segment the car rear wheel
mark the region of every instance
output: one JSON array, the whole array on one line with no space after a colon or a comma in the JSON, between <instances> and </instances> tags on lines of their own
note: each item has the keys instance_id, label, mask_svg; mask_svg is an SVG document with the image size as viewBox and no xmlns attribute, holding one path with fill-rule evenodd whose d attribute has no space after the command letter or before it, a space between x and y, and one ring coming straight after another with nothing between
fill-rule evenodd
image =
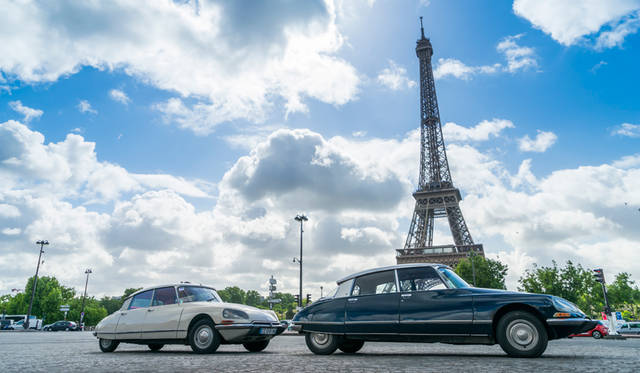
<instances>
[{"instance_id":1,"label":"car rear wheel","mask_svg":"<svg viewBox=\"0 0 640 373\"><path fill-rule=\"evenodd\" d=\"M348 354L352 354L357 352L363 347L364 343L364 341L360 340L344 340L338 347L341 351Z\"/></svg>"},{"instance_id":2,"label":"car rear wheel","mask_svg":"<svg viewBox=\"0 0 640 373\"><path fill-rule=\"evenodd\" d=\"M592 333L592 337L596 339L600 339L602 336L601 332L597 331L599 330L594 330Z\"/></svg>"},{"instance_id":3,"label":"car rear wheel","mask_svg":"<svg viewBox=\"0 0 640 373\"><path fill-rule=\"evenodd\" d=\"M188 340L193 351L200 354L211 353L215 352L221 343L221 338L219 334L215 329L214 325L209 319L201 319L194 324L189 331Z\"/></svg>"},{"instance_id":4,"label":"car rear wheel","mask_svg":"<svg viewBox=\"0 0 640 373\"><path fill-rule=\"evenodd\" d=\"M513 311L504 315L498 322L496 332L496 338L503 350L509 355L515 357L539 357L546 349L548 338L546 330L541 321L529 312L521 311Z\"/></svg>"},{"instance_id":5,"label":"car rear wheel","mask_svg":"<svg viewBox=\"0 0 640 373\"><path fill-rule=\"evenodd\" d=\"M161 349L164 345L165 344L152 343L154 344L148 344L149 349L153 351L157 351Z\"/></svg>"},{"instance_id":6,"label":"car rear wheel","mask_svg":"<svg viewBox=\"0 0 640 373\"><path fill-rule=\"evenodd\" d=\"M99 346L102 352L112 352L118 347L119 343L119 342L114 340L102 339L103 338L99 339Z\"/></svg>"},{"instance_id":7,"label":"car rear wheel","mask_svg":"<svg viewBox=\"0 0 640 373\"><path fill-rule=\"evenodd\" d=\"M265 340L267 341L249 342L243 344L243 345L248 351L253 352L259 352L263 350L268 346L269 342L269 340Z\"/></svg>"},{"instance_id":8,"label":"car rear wheel","mask_svg":"<svg viewBox=\"0 0 640 373\"><path fill-rule=\"evenodd\" d=\"M313 353L320 355L329 355L333 353L338 347L341 341L341 338L335 335L322 333L305 333L305 340L308 347Z\"/></svg>"}]
</instances>

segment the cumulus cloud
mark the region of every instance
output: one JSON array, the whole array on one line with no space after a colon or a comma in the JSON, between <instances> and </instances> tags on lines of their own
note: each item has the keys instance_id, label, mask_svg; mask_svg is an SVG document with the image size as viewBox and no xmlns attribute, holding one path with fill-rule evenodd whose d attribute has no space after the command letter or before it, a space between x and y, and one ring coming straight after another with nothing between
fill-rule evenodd
<instances>
[{"instance_id":1,"label":"cumulus cloud","mask_svg":"<svg viewBox=\"0 0 640 373\"><path fill-rule=\"evenodd\" d=\"M110 98L125 105L129 105L130 99L124 91L117 89L113 89L109 91L109 94Z\"/></svg>"},{"instance_id":2,"label":"cumulus cloud","mask_svg":"<svg viewBox=\"0 0 640 373\"><path fill-rule=\"evenodd\" d=\"M34 109L23 105L19 99L15 101L9 101L9 105L11 109L23 115L23 120L28 123L33 119L37 119L43 115L43 111L38 109Z\"/></svg>"},{"instance_id":3,"label":"cumulus cloud","mask_svg":"<svg viewBox=\"0 0 640 373\"><path fill-rule=\"evenodd\" d=\"M298 270L289 260L298 253L299 227L293 216L304 211L310 218L305 227L306 283L310 289L335 286L335 279L362 269L394 263L394 249L402 246L414 202L411 194L417 179L420 135L417 129L399 138L326 137L308 130L278 129L256 144L255 148L237 160L215 186L215 199L200 199L206 203L193 202L214 186L170 175L139 175L113 164L98 160L94 144L73 133L58 143L46 143L43 135L15 121L0 124L0 231L0 271L4 274L0 292L22 285L31 272L37 251L15 253L15 246L46 237L51 243L42 272L59 278L66 284L82 287L82 275L68 269L94 267L95 293L120 294L124 288L185 280L197 281L220 287L233 285L260 290L271 274L275 274L283 291L296 291ZM637 246L640 236L635 224L640 203L640 162L636 153L607 164L556 170L546 175L536 175L534 162L525 158L514 173L488 152L455 141L446 148L454 181L464 193L463 212L475 241L484 243L488 255L510 264L508 286L514 289L516 280L531 263L548 264L550 260L574 259L586 266L600 265L604 247L613 248L615 259L608 262L607 272L629 271L637 278ZM469 140L490 138L509 126L506 120L491 120L462 132ZM437 240L450 238L445 231Z\"/></svg>"},{"instance_id":4,"label":"cumulus cloud","mask_svg":"<svg viewBox=\"0 0 640 373\"><path fill-rule=\"evenodd\" d=\"M452 122L446 123L443 127L443 134L447 141L486 141L492 136L497 137L503 129L515 127L511 121L503 119L494 119L490 121L485 120L470 128L464 127Z\"/></svg>"},{"instance_id":5,"label":"cumulus cloud","mask_svg":"<svg viewBox=\"0 0 640 373\"><path fill-rule=\"evenodd\" d=\"M612 131L612 135L617 135L629 137L636 138L640 137L640 125L633 124L629 123L623 123L620 125L615 127Z\"/></svg>"},{"instance_id":6,"label":"cumulus cloud","mask_svg":"<svg viewBox=\"0 0 640 373\"><path fill-rule=\"evenodd\" d=\"M566 46L581 44L591 45L597 48L608 48L621 45L627 35L635 33L640 26L640 0L611 0L607 1L587 0L578 2L570 0L514 0L513 7L515 14L528 20L535 27L548 34L559 43Z\"/></svg>"},{"instance_id":7,"label":"cumulus cloud","mask_svg":"<svg viewBox=\"0 0 640 373\"><path fill-rule=\"evenodd\" d=\"M191 1L148 0L135 4L125 0L106 2L66 2L54 5L35 1L9 2L0 16L0 68L5 74L27 83L49 82L77 72L85 66L122 72L160 89L175 93L175 97L156 105L167 121L203 134L212 132L219 123L240 119L261 123L277 102L284 101L286 113L307 111L306 100L313 99L333 105L342 105L356 98L360 79L354 67L335 55L345 42L337 26L334 1L315 0L294 4L286 0L253 3L249 6L243 1Z\"/></svg>"},{"instance_id":8,"label":"cumulus cloud","mask_svg":"<svg viewBox=\"0 0 640 373\"><path fill-rule=\"evenodd\" d=\"M470 66L459 60L454 58L439 58L434 73L434 78L439 79L447 76L451 76L458 79L467 80L471 79L473 76L483 74L494 74L500 72L507 72L514 73L521 70L534 69L538 67L537 57L533 48L519 45L516 41L524 35L521 34L504 37L495 48L502 54L506 61L506 66L500 63L496 63L492 65L474 66Z\"/></svg>"},{"instance_id":9,"label":"cumulus cloud","mask_svg":"<svg viewBox=\"0 0 640 373\"><path fill-rule=\"evenodd\" d=\"M392 90L396 90L412 88L416 86L416 81L410 80L407 76L407 72L405 68L396 64L393 60L388 60L389 66L380 71L377 77L378 83Z\"/></svg>"},{"instance_id":10,"label":"cumulus cloud","mask_svg":"<svg viewBox=\"0 0 640 373\"><path fill-rule=\"evenodd\" d=\"M557 135L552 132L547 132L539 130L536 136L533 140L527 135L526 135L518 140L519 148L521 151L530 152L545 152L549 148L555 143L557 139Z\"/></svg>"},{"instance_id":11,"label":"cumulus cloud","mask_svg":"<svg viewBox=\"0 0 640 373\"><path fill-rule=\"evenodd\" d=\"M97 112L91 105L89 101L85 100L80 100L77 106L77 109L82 113L97 114Z\"/></svg>"}]
</instances>

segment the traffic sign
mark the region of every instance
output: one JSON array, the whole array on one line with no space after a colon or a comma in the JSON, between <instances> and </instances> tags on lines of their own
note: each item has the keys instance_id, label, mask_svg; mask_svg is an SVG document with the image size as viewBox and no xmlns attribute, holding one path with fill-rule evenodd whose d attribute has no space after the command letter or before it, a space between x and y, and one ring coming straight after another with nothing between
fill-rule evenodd
<instances>
[{"instance_id":1,"label":"traffic sign","mask_svg":"<svg viewBox=\"0 0 640 373\"><path fill-rule=\"evenodd\" d=\"M268 303L281 303L281 299L268 299L268 301L267 299Z\"/></svg>"},{"instance_id":2,"label":"traffic sign","mask_svg":"<svg viewBox=\"0 0 640 373\"><path fill-rule=\"evenodd\" d=\"M621 312L617 312L615 313L616 315L616 320L622 320L622 317Z\"/></svg>"},{"instance_id":3,"label":"traffic sign","mask_svg":"<svg viewBox=\"0 0 640 373\"><path fill-rule=\"evenodd\" d=\"M66 312L70 310L70 306L68 305L61 305L59 310L62 312Z\"/></svg>"}]
</instances>

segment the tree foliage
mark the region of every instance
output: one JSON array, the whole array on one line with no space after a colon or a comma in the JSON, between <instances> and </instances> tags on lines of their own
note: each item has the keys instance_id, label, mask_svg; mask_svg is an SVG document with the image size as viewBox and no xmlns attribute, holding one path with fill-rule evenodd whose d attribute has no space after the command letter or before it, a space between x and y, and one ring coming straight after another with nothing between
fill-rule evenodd
<instances>
[{"instance_id":1,"label":"tree foliage","mask_svg":"<svg viewBox=\"0 0 640 373\"><path fill-rule=\"evenodd\" d=\"M473 285L473 273L472 260L475 267L476 279L476 287L500 289L506 289L505 282L505 277L508 271L508 266L500 261L483 257L478 255L471 256L473 257L463 259L460 261L455 269L456 273L469 283Z\"/></svg>"}]
</instances>

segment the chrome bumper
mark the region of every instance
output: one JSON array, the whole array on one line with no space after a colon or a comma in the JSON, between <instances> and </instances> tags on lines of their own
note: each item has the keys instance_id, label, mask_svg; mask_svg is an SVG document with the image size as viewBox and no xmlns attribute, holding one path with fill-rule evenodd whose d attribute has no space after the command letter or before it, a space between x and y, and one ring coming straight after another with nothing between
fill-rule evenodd
<instances>
[{"instance_id":1,"label":"chrome bumper","mask_svg":"<svg viewBox=\"0 0 640 373\"><path fill-rule=\"evenodd\" d=\"M584 318L551 318L546 320L547 324L555 331L557 338L563 338L569 335L574 334L579 334L591 330L597 326L598 322L590 319Z\"/></svg>"},{"instance_id":2,"label":"chrome bumper","mask_svg":"<svg viewBox=\"0 0 640 373\"><path fill-rule=\"evenodd\" d=\"M238 343L254 341L267 340L272 338L284 332L284 330L287 328L278 322L253 322L251 323L234 324L224 325L216 325L215 328L227 342L233 342ZM260 330L264 328L271 329L275 329L275 334L261 334Z\"/></svg>"}]
</instances>

